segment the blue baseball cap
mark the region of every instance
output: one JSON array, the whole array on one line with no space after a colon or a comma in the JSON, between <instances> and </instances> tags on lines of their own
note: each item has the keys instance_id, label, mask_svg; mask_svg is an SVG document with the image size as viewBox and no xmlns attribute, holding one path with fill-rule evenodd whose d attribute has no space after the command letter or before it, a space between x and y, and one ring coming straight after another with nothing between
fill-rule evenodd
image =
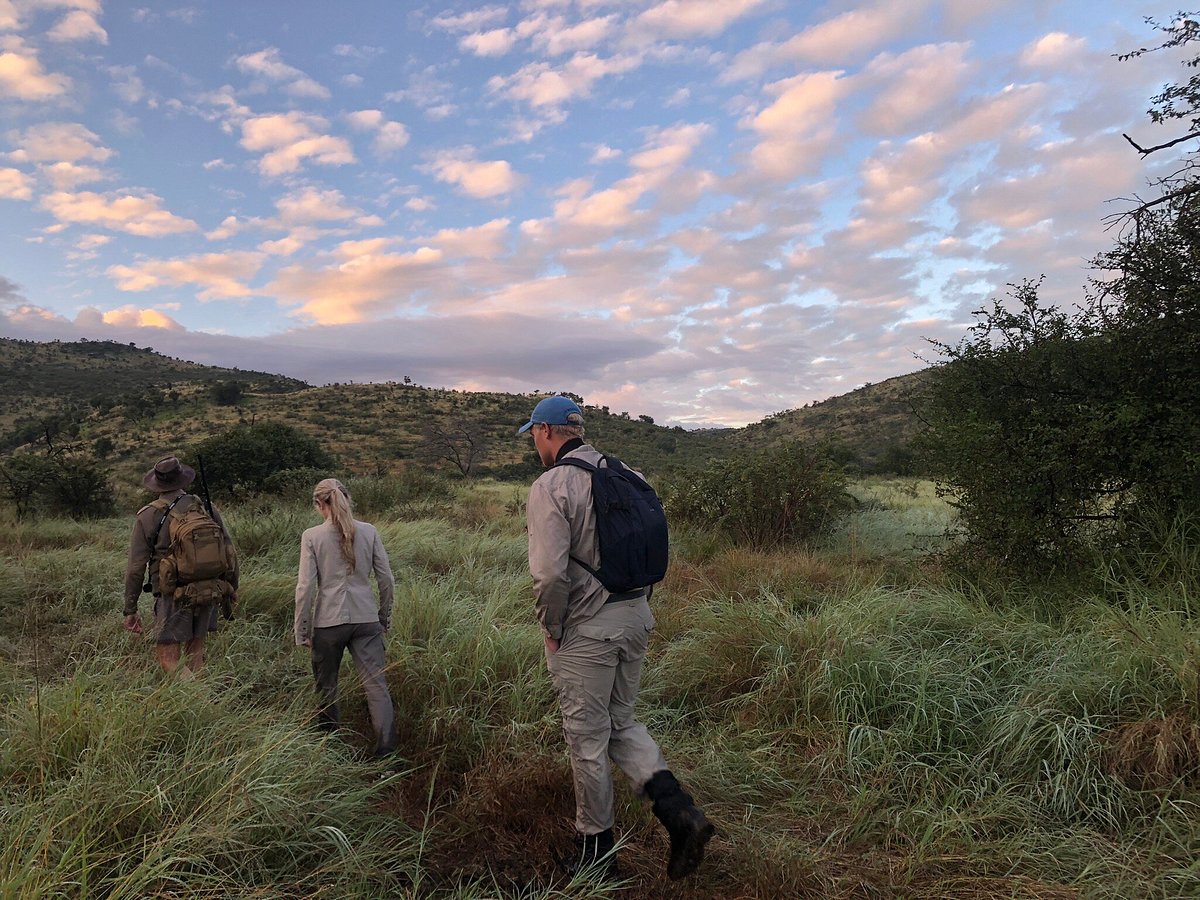
<instances>
[{"instance_id":1,"label":"blue baseball cap","mask_svg":"<svg viewBox=\"0 0 1200 900\"><path fill-rule=\"evenodd\" d=\"M536 424L565 425L583 425L583 415L578 405L567 396L558 395L545 398L536 405L532 413L529 421L519 428L518 434L525 433Z\"/></svg>"}]
</instances>

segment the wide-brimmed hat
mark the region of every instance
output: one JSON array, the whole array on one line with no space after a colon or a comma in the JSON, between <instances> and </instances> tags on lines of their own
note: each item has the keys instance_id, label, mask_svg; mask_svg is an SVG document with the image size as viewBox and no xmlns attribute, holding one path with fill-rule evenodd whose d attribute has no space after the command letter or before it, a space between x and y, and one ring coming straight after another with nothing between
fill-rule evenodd
<instances>
[{"instance_id":1,"label":"wide-brimmed hat","mask_svg":"<svg viewBox=\"0 0 1200 900\"><path fill-rule=\"evenodd\" d=\"M162 493L184 488L191 484L195 477L194 469L181 463L175 456L169 456L159 461L143 478L143 485L149 491Z\"/></svg>"}]
</instances>

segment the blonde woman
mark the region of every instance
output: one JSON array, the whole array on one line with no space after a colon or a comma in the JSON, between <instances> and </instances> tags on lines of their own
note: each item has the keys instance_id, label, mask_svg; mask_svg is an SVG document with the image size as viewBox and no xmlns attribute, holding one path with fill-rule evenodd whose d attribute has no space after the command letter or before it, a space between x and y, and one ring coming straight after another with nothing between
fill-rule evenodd
<instances>
[{"instance_id":1,"label":"blonde woman","mask_svg":"<svg viewBox=\"0 0 1200 900\"><path fill-rule=\"evenodd\" d=\"M395 751L397 743L393 706L386 682L384 633L389 629L395 584L387 554L373 525L353 519L349 493L341 482L333 478L320 481L314 488L313 502L325 522L303 532L295 604L294 634L297 645L310 647L319 705L319 723L323 729L334 730L340 721L337 700L339 670L344 650L348 648L364 687L370 716L376 737L376 757L383 757ZM380 597L377 606L368 579L374 571Z\"/></svg>"}]
</instances>

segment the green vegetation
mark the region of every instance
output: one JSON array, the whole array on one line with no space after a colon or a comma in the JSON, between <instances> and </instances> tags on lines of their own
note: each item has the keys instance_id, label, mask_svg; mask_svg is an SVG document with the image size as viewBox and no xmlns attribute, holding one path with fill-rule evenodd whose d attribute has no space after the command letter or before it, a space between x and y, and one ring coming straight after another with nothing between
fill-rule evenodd
<instances>
[{"instance_id":1,"label":"green vegetation","mask_svg":"<svg viewBox=\"0 0 1200 900\"><path fill-rule=\"evenodd\" d=\"M672 521L724 536L734 542L762 549L810 540L828 532L849 508L853 498L846 492L844 476L826 455L814 448L793 442L759 450L753 454L734 456L714 464L668 492L667 508Z\"/></svg>"},{"instance_id":2,"label":"green vegetation","mask_svg":"<svg viewBox=\"0 0 1200 900\"><path fill-rule=\"evenodd\" d=\"M255 494L294 483L297 469L300 480L319 481L321 470L329 470L334 464L334 459L314 438L291 426L273 422L240 425L211 437L198 444L188 457L204 461L205 473L211 492L225 496L240 494Z\"/></svg>"},{"instance_id":3,"label":"green vegetation","mask_svg":"<svg viewBox=\"0 0 1200 900\"><path fill-rule=\"evenodd\" d=\"M858 504L827 537L802 549L768 550L739 546L705 528L676 525L672 569L653 602L659 622L645 678L643 715L721 830L688 896L1181 896L1200 892L1200 876L1190 862L1200 850L1200 715L1192 605L1200 589L1195 530L1157 535L1179 566L1155 575L1136 555L1082 572L1068 583L1026 584L950 575L929 552L953 515L927 482L891 478L852 484ZM198 682L166 681L154 670L148 642L120 630L120 582L129 516L84 525L60 518L8 523L0 531L0 692L5 740L0 756L0 890L12 895L151 896L526 897L589 896L557 879L546 850L570 841L571 780L530 604L521 503L525 489L484 479L404 485L403 480L365 475L350 484L381 530L399 581L388 676L404 733L400 773L377 781L362 694L346 675L348 733L330 738L312 728L309 662L289 637L299 531L316 521L306 498L248 501L225 508L244 563L240 615L215 638L209 668ZM635 896L666 896L665 839L647 810L622 786L618 814L625 874Z\"/></svg>"}]
</instances>

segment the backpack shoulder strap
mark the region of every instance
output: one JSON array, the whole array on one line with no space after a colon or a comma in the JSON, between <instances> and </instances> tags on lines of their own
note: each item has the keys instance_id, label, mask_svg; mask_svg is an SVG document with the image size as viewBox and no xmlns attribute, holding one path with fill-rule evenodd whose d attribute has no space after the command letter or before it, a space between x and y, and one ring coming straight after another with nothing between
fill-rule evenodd
<instances>
[{"instance_id":1,"label":"backpack shoulder strap","mask_svg":"<svg viewBox=\"0 0 1200 900\"><path fill-rule=\"evenodd\" d=\"M589 472L595 472L598 467L582 459L567 456L553 464L548 468L554 468L564 466L569 466L583 469Z\"/></svg>"},{"instance_id":2,"label":"backpack shoulder strap","mask_svg":"<svg viewBox=\"0 0 1200 900\"><path fill-rule=\"evenodd\" d=\"M164 511L155 529L151 542L151 547L157 547L159 537L164 524L177 503L189 494L182 494L164 508L158 504L166 501L155 501L152 505L164 510Z\"/></svg>"}]
</instances>

